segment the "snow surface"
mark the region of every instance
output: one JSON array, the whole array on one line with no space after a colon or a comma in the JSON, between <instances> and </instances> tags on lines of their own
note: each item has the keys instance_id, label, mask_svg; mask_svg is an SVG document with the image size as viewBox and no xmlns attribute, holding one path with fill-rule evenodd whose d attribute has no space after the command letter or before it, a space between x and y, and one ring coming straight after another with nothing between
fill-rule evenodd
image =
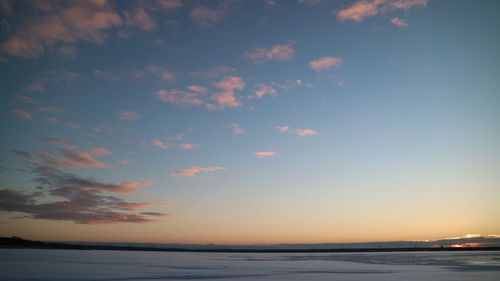
<instances>
[{"instance_id":1,"label":"snow surface","mask_svg":"<svg viewBox=\"0 0 500 281\"><path fill-rule=\"evenodd\" d=\"M462 281L500 280L500 252L412 252L390 253L323 253L319 254L241 253L202 253L166 252L111 251L8 249L0 249L0 280L8 281L13 280L122 280L126 281L159 280L286 280L322 280L334 280L411 281L419 280Z\"/></svg>"}]
</instances>

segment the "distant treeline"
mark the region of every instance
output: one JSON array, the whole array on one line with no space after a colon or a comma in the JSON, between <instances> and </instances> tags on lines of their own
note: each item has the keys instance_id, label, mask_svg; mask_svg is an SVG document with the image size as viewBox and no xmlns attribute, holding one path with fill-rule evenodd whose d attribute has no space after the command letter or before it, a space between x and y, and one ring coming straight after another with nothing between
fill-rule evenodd
<instances>
[{"instance_id":1,"label":"distant treeline","mask_svg":"<svg viewBox=\"0 0 500 281\"><path fill-rule=\"evenodd\" d=\"M247 253L321 253L344 252L391 252L424 251L500 251L500 247L464 247L460 248L448 247L410 247L388 248L358 248L312 249L252 249L216 248L207 249L205 248L161 248L155 247L133 246L101 245L86 245L56 242L48 242L27 240L19 237L0 237L0 248L18 248L41 249L57 249L80 250L112 250L135 251L158 251L181 252L224 252Z\"/></svg>"}]
</instances>

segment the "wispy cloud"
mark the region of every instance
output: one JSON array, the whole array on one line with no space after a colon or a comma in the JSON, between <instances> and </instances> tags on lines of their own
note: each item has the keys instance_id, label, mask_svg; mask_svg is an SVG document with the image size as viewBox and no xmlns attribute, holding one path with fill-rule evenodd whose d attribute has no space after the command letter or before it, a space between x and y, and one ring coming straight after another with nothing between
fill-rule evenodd
<instances>
[{"instance_id":1,"label":"wispy cloud","mask_svg":"<svg viewBox=\"0 0 500 281\"><path fill-rule=\"evenodd\" d=\"M267 84L258 84L257 86L256 84L255 96L250 96L250 98L251 98L255 97L259 99L267 95L272 96L276 96L278 93L278 91L273 87Z\"/></svg>"},{"instance_id":2,"label":"wispy cloud","mask_svg":"<svg viewBox=\"0 0 500 281\"><path fill-rule=\"evenodd\" d=\"M322 58L310 62L309 65L311 68L317 72L328 69L333 67L337 68L341 66L343 62L342 58L338 57L322 57Z\"/></svg>"},{"instance_id":3,"label":"wispy cloud","mask_svg":"<svg viewBox=\"0 0 500 281\"><path fill-rule=\"evenodd\" d=\"M277 152L271 151L266 151L264 152L258 152L254 153L254 156L259 157L257 158L270 157L277 156L278 154Z\"/></svg>"},{"instance_id":4,"label":"wispy cloud","mask_svg":"<svg viewBox=\"0 0 500 281\"><path fill-rule=\"evenodd\" d=\"M277 126L276 128L281 132L283 133L286 132L290 130L290 127L288 126Z\"/></svg>"},{"instance_id":5,"label":"wispy cloud","mask_svg":"<svg viewBox=\"0 0 500 281\"><path fill-rule=\"evenodd\" d=\"M380 13L387 12L394 9L402 9L407 10L413 7L425 7L427 4L427 0L374 0L370 1L362 0L357 2L351 6L338 12L337 17L341 22L345 22L347 20L351 20L357 22L361 22L366 18L374 16Z\"/></svg>"},{"instance_id":6,"label":"wispy cloud","mask_svg":"<svg viewBox=\"0 0 500 281\"><path fill-rule=\"evenodd\" d=\"M293 57L295 55L295 51L293 47L293 42L281 45L275 45L269 48L263 47L258 47L251 51L245 52L244 55L245 58L253 60L254 62L258 62L270 60L286 61L290 61Z\"/></svg>"},{"instance_id":7,"label":"wispy cloud","mask_svg":"<svg viewBox=\"0 0 500 281\"><path fill-rule=\"evenodd\" d=\"M305 136L318 135L319 133L317 131L309 129L296 129L295 131L297 135L301 136Z\"/></svg>"},{"instance_id":8,"label":"wispy cloud","mask_svg":"<svg viewBox=\"0 0 500 281\"><path fill-rule=\"evenodd\" d=\"M392 23L396 26L400 27L404 27L408 26L407 20L406 22L405 20L398 18L400 17L393 17L395 18L391 18L391 23Z\"/></svg>"},{"instance_id":9,"label":"wispy cloud","mask_svg":"<svg viewBox=\"0 0 500 281\"><path fill-rule=\"evenodd\" d=\"M157 139L153 139L152 142L153 145L160 148L165 149L169 149L172 145L166 142L163 142Z\"/></svg>"},{"instance_id":10,"label":"wispy cloud","mask_svg":"<svg viewBox=\"0 0 500 281\"><path fill-rule=\"evenodd\" d=\"M198 106L204 104L204 102L201 98L200 93L196 92L189 92L177 89L166 90L164 89L160 89L154 94L161 100L173 104L184 106Z\"/></svg>"},{"instance_id":11,"label":"wispy cloud","mask_svg":"<svg viewBox=\"0 0 500 281\"><path fill-rule=\"evenodd\" d=\"M199 144L195 144L185 143L183 144L178 144L178 145L181 149L188 150L192 149L199 146Z\"/></svg>"},{"instance_id":12,"label":"wispy cloud","mask_svg":"<svg viewBox=\"0 0 500 281\"><path fill-rule=\"evenodd\" d=\"M118 111L116 114L118 119L127 120L136 120L140 118L140 114L137 113L137 112L129 110L125 110L127 111Z\"/></svg>"},{"instance_id":13,"label":"wispy cloud","mask_svg":"<svg viewBox=\"0 0 500 281\"><path fill-rule=\"evenodd\" d=\"M230 123L232 124L228 124L227 127L229 127L233 129L233 134L237 135L239 134L243 134L247 131L245 129L241 128L239 124L235 123Z\"/></svg>"},{"instance_id":14,"label":"wispy cloud","mask_svg":"<svg viewBox=\"0 0 500 281\"><path fill-rule=\"evenodd\" d=\"M176 79L175 74L171 71L161 66L153 64L151 64L146 67L146 71L164 80L172 82L173 81Z\"/></svg>"},{"instance_id":15,"label":"wispy cloud","mask_svg":"<svg viewBox=\"0 0 500 281\"><path fill-rule=\"evenodd\" d=\"M191 167L185 169L181 169L175 170L171 175L175 177L180 176L195 176L199 173L202 172L206 173L213 172L221 170L225 170L225 168L216 166L210 167L191 166Z\"/></svg>"},{"instance_id":16,"label":"wispy cloud","mask_svg":"<svg viewBox=\"0 0 500 281\"><path fill-rule=\"evenodd\" d=\"M223 75L225 75L231 72L234 72L235 70L234 68L226 66L218 66L212 69L197 71L196 72L192 72L191 75L202 78L209 79L217 78Z\"/></svg>"},{"instance_id":17,"label":"wispy cloud","mask_svg":"<svg viewBox=\"0 0 500 281\"><path fill-rule=\"evenodd\" d=\"M124 13L125 17L125 23L128 25L137 26L144 30L151 30L156 28L157 26L155 22L148 13L143 7L137 7L133 9Z\"/></svg>"},{"instance_id":18,"label":"wispy cloud","mask_svg":"<svg viewBox=\"0 0 500 281\"><path fill-rule=\"evenodd\" d=\"M88 154L99 156L103 156L112 154L113 153L109 150L104 148L89 148L86 150L90 153Z\"/></svg>"},{"instance_id":19,"label":"wispy cloud","mask_svg":"<svg viewBox=\"0 0 500 281\"><path fill-rule=\"evenodd\" d=\"M219 0L215 8L210 7L203 5L198 6L192 9L190 14L193 22L198 25L205 28L209 28L214 26L218 23L222 21L227 18L233 7L233 5L238 1L228 0Z\"/></svg>"},{"instance_id":20,"label":"wispy cloud","mask_svg":"<svg viewBox=\"0 0 500 281\"><path fill-rule=\"evenodd\" d=\"M182 4L181 0L159 0L158 2L161 7L168 9L174 9L178 8L182 6Z\"/></svg>"},{"instance_id":21,"label":"wispy cloud","mask_svg":"<svg viewBox=\"0 0 500 281\"><path fill-rule=\"evenodd\" d=\"M34 115L31 113L23 109L16 108L9 111L9 114L14 117L17 118L27 120L34 120Z\"/></svg>"}]
</instances>

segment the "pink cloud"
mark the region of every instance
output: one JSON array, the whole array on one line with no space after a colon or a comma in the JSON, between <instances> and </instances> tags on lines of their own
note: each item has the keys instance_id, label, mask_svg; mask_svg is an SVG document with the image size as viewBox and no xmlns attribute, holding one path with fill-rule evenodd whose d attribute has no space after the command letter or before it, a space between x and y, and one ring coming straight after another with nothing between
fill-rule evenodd
<instances>
[{"instance_id":1,"label":"pink cloud","mask_svg":"<svg viewBox=\"0 0 500 281\"><path fill-rule=\"evenodd\" d=\"M17 118L27 120L34 120L34 115L29 112L25 110L21 109L13 109L9 111L10 115L11 115Z\"/></svg>"},{"instance_id":2,"label":"pink cloud","mask_svg":"<svg viewBox=\"0 0 500 281\"><path fill-rule=\"evenodd\" d=\"M156 24L152 18L149 15L144 8L140 7L138 7L130 11L125 12L125 18L127 25L132 25L137 26L144 30L151 30L156 28Z\"/></svg>"},{"instance_id":3,"label":"pink cloud","mask_svg":"<svg viewBox=\"0 0 500 281\"><path fill-rule=\"evenodd\" d=\"M112 152L104 148L88 148L87 151L92 155L103 156L112 154Z\"/></svg>"},{"instance_id":4,"label":"pink cloud","mask_svg":"<svg viewBox=\"0 0 500 281\"><path fill-rule=\"evenodd\" d=\"M309 129L296 129L296 131L295 131L297 135L302 136L318 135L319 133L317 131Z\"/></svg>"},{"instance_id":5,"label":"pink cloud","mask_svg":"<svg viewBox=\"0 0 500 281\"><path fill-rule=\"evenodd\" d=\"M186 150L192 149L199 146L199 144L192 144L186 143L184 144L179 144L178 146L183 149Z\"/></svg>"},{"instance_id":6,"label":"pink cloud","mask_svg":"<svg viewBox=\"0 0 500 281\"><path fill-rule=\"evenodd\" d=\"M103 43L108 35L107 30L115 26L121 25L122 21L120 16L112 10L110 5L94 5L90 2L82 1L70 1L68 2L59 2L52 5L46 5L43 11L33 11L40 14L30 19L30 24L21 24L7 40L2 46L2 50L6 53L13 56L28 57L36 57L41 55L55 45L61 44L65 45L69 44L73 44L81 40L99 43Z\"/></svg>"},{"instance_id":7,"label":"pink cloud","mask_svg":"<svg viewBox=\"0 0 500 281\"><path fill-rule=\"evenodd\" d=\"M191 10L191 18L194 23L202 27L207 28L212 27L226 18L229 14L232 8L233 3L234 5L238 1L226 0L219 0L216 7L212 8L205 6L197 6Z\"/></svg>"},{"instance_id":8,"label":"pink cloud","mask_svg":"<svg viewBox=\"0 0 500 281\"><path fill-rule=\"evenodd\" d=\"M196 85L191 85L187 87L185 87L189 90L193 92L195 92L201 94L206 93L208 89L205 87L200 86Z\"/></svg>"},{"instance_id":9,"label":"pink cloud","mask_svg":"<svg viewBox=\"0 0 500 281\"><path fill-rule=\"evenodd\" d=\"M128 110L129 111L118 111L117 114L117 118L124 120L136 120L140 118L140 116L137 112Z\"/></svg>"},{"instance_id":10,"label":"pink cloud","mask_svg":"<svg viewBox=\"0 0 500 281\"><path fill-rule=\"evenodd\" d=\"M57 114L63 114L67 111L66 110L65 108L53 107L38 107L38 110L43 112Z\"/></svg>"},{"instance_id":11,"label":"pink cloud","mask_svg":"<svg viewBox=\"0 0 500 281\"><path fill-rule=\"evenodd\" d=\"M427 0L398 0L394 1L386 0L374 0L370 1L362 0L343 10L342 10L337 13L337 18L342 22L349 20L360 22L369 17L385 12L395 9L401 9L408 10L414 7L419 7L417 6L425 7L427 4Z\"/></svg>"},{"instance_id":12,"label":"pink cloud","mask_svg":"<svg viewBox=\"0 0 500 281\"><path fill-rule=\"evenodd\" d=\"M427 4L427 0L400 0L390 3L390 5L393 8L404 9L406 10L411 8L415 6L420 6L425 7Z\"/></svg>"},{"instance_id":13,"label":"pink cloud","mask_svg":"<svg viewBox=\"0 0 500 281\"><path fill-rule=\"evenodd\" d=\"M227 77L219 82L216 83L215 86L222 89L229 91L236 90L241 90L245 87L245 83L243 79L239 77L232 76L228 77Z\"/></svg>"},{"instance_id":14,"label":"pink cloud","mask_svg":"<svg viewBox=\"0 0 500 281\"><path fill-rule=\"evenodd\" d=\"M269 48L259 47L251 51L244 53L244 57L248 59L254 60L255 62L269 60L290 61L293 57L295 55L295 51L292 46L292 43L284 45L275 45Z\"/></svg>"},{"instance_id":15,"label":"pink cloud","mask_svg":"<svg viewBox=\"0 0 500 281\"><path fill-rule=\"evenodd\" d=\"M322 57L322 58L310 62L309 64L311 68L317 72L330 68L335 67L339 67L341 66L343 62L342 58L336 57Z\"/></svg>"},{"instance_id":16,"label":"pink cloud","mask_svg":"<svg viewBox=\"0 0 500 281\"><path fill-rule=\"evenodd\" d=\"M265 152L258 152L254 153L254 156L259 157L257 158L270 157L277 156L278 154L277 152L271 151L267 151Z\"/></svg>"},{"instance_id":17,"label":"pink cloud","mask_svg":"<svg viewBox=\"0 0 500 281\"><path fill-rule=\"evenodd\" d=\"M257 89L255 92L255 97L259 99L265 96L265 95L274 96L278 94L277 90L270 86L266 84L259 84L255 87L257 87Z\"/></svg>"},{"instance_id":18,"label":"pink cloud","mask_svg":"<svg viewBox=\"0 0 500 281\"><path fill-rule=\"evenodd\" d=\"M182 6L182 4L181 0L159 0L159 2L158 2L163 8L170 9L174 9L178 8Z\"/></svg>"},{"instance_id":19,"label":"pink cloud","mask_svg":"<svg viewBox=\"0 0 500 281\"><path fill-rule=\"evenodd\" d=\"M163 142L159 140L155 139L153 139L152 142L153 145L159 147L163 149L169 149L171 146L172 145L166 142Z\"/></svg>"},{"instance_id":20,"label":"pink cloud","mask_svg":"<svg viewBox=\"0 0 500 281\"><path fill-rule=\"evenodd\" d=\"M153 182L148 182L134 181L132 182L123 182L112 184L110 186L109 190L110 192L119 193L125 193L127 194L136 193L142 188L149 185L153 184Z\"/></svg>"},{"instance_id":21,"label":"pink cloud","mask_svg":"<svg viewBox=\"0 0 500 281\"><path fill-rule=\"evenodd\" d=\"M152 74L159 77L164 80L169 81L171 82L175 80L176 78L172 71L170 71L160 66L152 64L151 64L146 67L146 69L147 71Z\"/></svg>"},{"instance_id":22,"label":"pink cloud","mask_svg":"<svg viewBox=\"0 0 500 281\"><path fill-rule=\"evenodd\" d=\"M277 127L276 127L279 131L283 133L289 131L290 127L288 126L279 126Z\"/></svg>"},{"instance_id":23,"label":"pink cloud","mask_svg":"<svg viewBox=\"0 0 500 281\"><path fill-rule=\"evenodd\" d=\"M245 129L241 128L237 123L230 123L232 124L228 124L227 126L233 129L233 133L236 135L240 134L244 134L246 132Z\"/></svg>"},{"instance_id":24,"label":"pink cloud","mask_svg":"<svg viewBox=\"0 0 500 281\"><path fill-rule=\"evenodd\" d=\"M130 164L130 161L126 160L122 160L118 161L118 164L122 165L126 165Z\"/></svg>"},{"instance_id":25,"label":"pink cloud","mask_svg":"<svg viewBox=\"0 0 500 281\"><path fill-rule=\"evenodd\" d=\"M350 7L340 11L337 15L337 18L342 22L347 20L351 20L359 22L364 20L365 18L373 16L379 13L378 9L378 5L384 3L386 0L374 0L372 1L360 1L356 3Z\"/></svg>"},{"instance_id":26,"label":"pink cloud","mask_svg":"<svg viewBox=\"0 0 500 281\"><path fill-rule=\"evenodd\" d=\"M243 79L239 77L231 76L224 79L214 84L217 87L226 90L225 92L221 92L213 95L211 98L217 102L220 108L229 107L238 107L242 105L240 101L237 100L234 90L241 90L245 88L245 83ZM210 109L210 104L209 107Z\"/></svg>"},{"instance_id":27,"label":"pink cloud","mask_svg":"<svg viewBox=\"0 0 500 281\"><path fill-rule=\"evenodd\" d=\"M62 144L68 147L75 147L77 146L70 141L70 140L62 138L46 138L42 140L45 141L43 142L54 144Z\"/></svg>"},{"instance_id":28,"label":"pink cloud","mask_svg":"<svg viewBox=\"0 0 500 281\"><path fill-rule=\"evenodd\" d=\"M404 27L408 26L407 22L404 20L397 17L393 17L395 18L391 18L391 22L395 25L399 27Z\"/></svg>"},{"instance_id":29,"label":"pink cloud","mask_svg":"<svg viewBox=\"0 0 500 281\"><path fill-rule=\"evenodd\" d=\"M180 90L176 89L168 90L160 89L155 93L157 97L161 99L162 101L183 106L198 106L203 104L204 102L200 97L200 93L193 93Z\"/></svg>"},{"instance_id":30,"label":"pink cloud","mask_svg":"<svg viewBox=\"0 0 500 281\"><path fill-rule=\"evenodd\" d=\"M128 202L124 203L121 203L116 206L120 208L121 209L122 209L130 211L135 211L139 209L156 206L172 206L173 204L165 202L159 201L161 202L152 202L132 203ZM163 214L163 213L161 214L166 215L168 214Z\"/></svg>"},{"instance_id":31,"label":"pink cloud","mask_svg":"<svg viewBox=\"0 0 500 281\"><path fill-rule=\"evenodd\" d=\"M214 166L216 167L208 167L192 166L190 167L185 169L181 169L175 170L171 175L175 177L180 176L194 176L198 173L203 172L205 173L212 172L220 170L225 170L225 168L224 167L220 167Z\"/></svg>"}]
</instances>

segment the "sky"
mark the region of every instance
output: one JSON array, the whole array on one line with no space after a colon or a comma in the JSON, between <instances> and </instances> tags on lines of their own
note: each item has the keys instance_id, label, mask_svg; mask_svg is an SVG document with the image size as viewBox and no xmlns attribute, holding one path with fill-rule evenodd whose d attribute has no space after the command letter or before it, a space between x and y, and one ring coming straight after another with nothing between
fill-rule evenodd
<instances>
[{"instance_id":1,"label":"sky","mask_svg":"<svg viewBox=\"0 0 500 281\"><path fill-rule=\"evenodd\" d=\"M0 0L0 50L0 127L0 235L55 241L113 241L171 243L265 244L272 243L330 243L437 239L467 235L495 235L500 233L500 56L499 1L411 0L273 0L265 0L23 1Z\"/></svg>"}]
</instances>

